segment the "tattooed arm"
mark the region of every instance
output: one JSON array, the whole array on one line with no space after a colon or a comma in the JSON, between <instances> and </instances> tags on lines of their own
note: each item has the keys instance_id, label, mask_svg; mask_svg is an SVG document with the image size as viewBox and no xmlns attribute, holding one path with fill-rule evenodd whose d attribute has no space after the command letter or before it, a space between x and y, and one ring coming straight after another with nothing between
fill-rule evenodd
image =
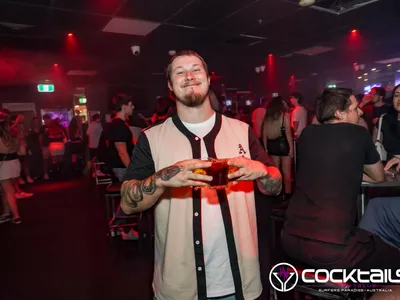
<instances>
[{"instance_id":1,"label":"tattooed arm","mask_svg":"<svg viewBox=\"0 0 400 300\"><path fill-rule=\"evenodd\" d=\"M280 171L275 167L270 166L265 168L267 168L267 175L259 178L257 181L258 186L260 190L263 194L270 195L277 195L281 192L282 186L282 179Z\"/></svg>"},{"instance_id":2,"label":"tattooed arm","mask_svg":"<svg viewBox=\"0 0 400 300\"><path fill-rule=\"evenodd\" d=\"M168 187L203 186L208 184L204 182L212 181L212 177L193 173L192 170L199 168L207 168L211 166L211 163L198 160L186 160L161 170L149 177L143 180L134 180L126 181L122 184L121 191L121 208L125 214L129 214L141 212L150 208L157 202L159 198Z\"/></svg>"},{"instance_id":3,"label":"tattooed arm","mask_svg":"<svg viewBox=\"0 0 400 300\"><path fill-rule=\"evenodd\" d=\"M228 175L228 178L238 181L251 181L256 180L259 188L262 193L269 195L276 195L280 193L282 185L282 178L279 169L273 166L267 166L263 163L259 161L252 160L248 158L242 157L238 157L229 160L227 165L233 166L238 168L237 171Z\"/></svg>"}]
</instances>

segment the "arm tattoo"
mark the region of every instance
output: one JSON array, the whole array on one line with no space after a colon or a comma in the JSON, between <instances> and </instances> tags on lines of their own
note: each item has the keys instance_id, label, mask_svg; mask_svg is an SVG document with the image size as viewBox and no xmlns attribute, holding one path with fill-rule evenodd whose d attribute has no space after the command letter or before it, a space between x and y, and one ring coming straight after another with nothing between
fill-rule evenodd
<instances>
[{"instance_id":1,"label":"arm tattoo","mask_svg":"<svg viewBox=\"0 0 400 300\"><path fill-rule=\"evenodd\" d=\"M127 181L122 184L121 191L121 195L123 200L126 205L132 208L136 208L139 202L143 201L145 195L150 195L154 194L157 188L155 182L157 177L164 181L168 181L180 172L181 168L178 166L171 166L166 168L159 171L153 175L141 181L137 180L133 180Z\"/></svg>"},{"instance_id":2,"label":"arm tattoo","mask_svg":"<svg viewBox=\"0 0 400 300\"><path fill-rule=\"evenodd\" d=\"M259 188L263 191L271 195L276 195L280 193L282 185L282 181L281 177L275 178L268 174L268 175L259 179Z\"/></svg>"}]
</instances>

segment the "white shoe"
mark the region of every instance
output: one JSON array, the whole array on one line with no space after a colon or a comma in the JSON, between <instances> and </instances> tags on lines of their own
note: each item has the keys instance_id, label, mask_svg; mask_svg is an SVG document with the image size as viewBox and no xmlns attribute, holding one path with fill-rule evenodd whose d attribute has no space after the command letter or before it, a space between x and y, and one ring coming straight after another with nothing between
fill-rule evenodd
<instances>
[{"instance_id":1,"label":"white shoe","mask_svg":"<svg viewBox=\"0 0 400 300\"><path fill-rule=\"evenodd\" d=\"M0 224L10 222L12 219L12 215L10 214L4 214L0 216Z\"/></svg>"}]
</instances>

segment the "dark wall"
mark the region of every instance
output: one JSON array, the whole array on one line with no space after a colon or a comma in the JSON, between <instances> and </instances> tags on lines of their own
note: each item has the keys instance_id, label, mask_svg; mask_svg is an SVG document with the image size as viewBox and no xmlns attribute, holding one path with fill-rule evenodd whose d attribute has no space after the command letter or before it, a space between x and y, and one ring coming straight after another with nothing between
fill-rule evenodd
<instances>
[{"instance_id":1,"label":"dark wall","mask_svg":"<svg viewBox=\"0 0 400 300\"><path fill-rule=\"evenodd\" d=\"M0 87L0 104L5 103L22 103L31 102L35 103L36 110L38 115L40 114L40 109L72 108L72 97L68 94L69 89L64 86L55 86L55 92L51 93L39 93L37 90L37 85L14 85L16 86Z\"/></svg>"}]
</instances>

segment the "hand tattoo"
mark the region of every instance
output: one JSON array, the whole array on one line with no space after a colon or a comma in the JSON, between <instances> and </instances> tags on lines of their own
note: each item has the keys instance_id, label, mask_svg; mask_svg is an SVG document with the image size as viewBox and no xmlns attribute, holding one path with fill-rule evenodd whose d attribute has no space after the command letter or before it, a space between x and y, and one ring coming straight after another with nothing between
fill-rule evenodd
<instances>
[{"instance_id":1,"label":"hand tattoo","mask_svg":"<svg viewBox=\"0 0 400 300\"><path fill-rule=\"evenodd\" d=\"M277 178L273 177L268 174L267 176L261 178L260 177L258 181L259 183L259 188L264 192L271 195L276 195L280 193L282 186L282 179L280 176Z\"/></svg>"},{"instance_id":2,"label":"hand tattoo","mask_svg":"<svg viewBox=\"0 0 400 300\"><path fill-rule=\"evenodd\" d=\"M139 202L143 201L145 195L150 195L154 194L157 188L155 182L157 177L164 181L168 181L179 173L182 169L178 166L171 166L166 168L159 171L153 175L141 181L137 180L126 181L122 184L121 191L122 201L128 206L132 208L137 208Z\"/></svg>"},{"instance_id":3,"label":"hand tattoo","mask_svg":"<svg viewBox=\"0 0 400 300\"><path fill-rule=\"evenodd\" d=\"M168 181L176 175L181 171L181 168L178 166L174 165L163 169L159 171L155 174L157 178L159 178L163 181Z\"/></svg>"}]
</instances>

